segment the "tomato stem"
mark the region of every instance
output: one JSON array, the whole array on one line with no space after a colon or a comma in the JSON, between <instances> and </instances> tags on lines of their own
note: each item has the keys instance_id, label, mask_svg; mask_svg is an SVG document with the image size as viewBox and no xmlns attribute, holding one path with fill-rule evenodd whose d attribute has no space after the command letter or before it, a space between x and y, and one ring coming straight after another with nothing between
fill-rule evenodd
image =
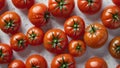
<instances>
[{"instance_id":1,"label":"tomato stem","mask_svg":"<svg viewBox=\"0 0 120 68\"><path fill-rule=\"evenodd\" d=\"M76 22L73 18L74 25L73 23L73 27L75 31L78 30L79 30L79 26L78 21Z\"/></svg>"},{"instance_id":2,"label":"tomato stem","mask_svg":"<svg viewBox=\"0 0 120 68\"><path fill-rule=\"evenodd\" d=\"M78 46L77 44L76 49L77 51L81 51L82 49L80 44L78 42Z\"/></svg>"},{"instance_id":3,"label":"tomato stem","mask_svg":"<svg viewBox=\"0 0 120 68\"><path fill-rule=\"evenodd\" d=\"M120 51L120 46L117 46L116 49L116 53L118 53L119 55Z\"/></svg>"},{"instance_id":4,"label":"tomato stem","mask_svg":"<svg viewBox=\"0 0 120 68\"><path fill-rule=\"evenodd\" d=\"M91 5L93 2L93 0L87 0L89 5Z\"/></svg>"},{"instance_id":5,"label":"tomato stem","mask_svg":"<svg viewBox=\"0 0 120 68\"><path fill-rule=\"evenodd\" d=\"M32 33L28 35L30 35L30 37L28 37L32 40L34 40L36 36L36 35L32 30Z\"/></svg>"},{"instance_id":6,"label":"tomato stem","mask_svg":"<svg viewBox=\"0 0 120 68\"><path fill-rule=\"evenodd\" d=\"M114 13L116 14L111 14L113 15L113 19L118 21L119 19L118 13Z\"/></svg>"},{"instance_id":7,"label":"tomato stem","mask_svg":"<svg viewBox=\"0 0 120 68\"><path fill-rule=\"evenodd\" d=\"M96 32L97 28L94 27L96 26L91 25L91 30L89 31L91 34Z\"/></svg>"},{"instance_id":8,"label":"tomato stem","mask_svg":"<svg viewBox=\"0 0 120 68\"><path fill-rule=\"evenodd\" d=\"M6 29L12 28L13 29L15 25L13 20L11 18L9 21L5 20L4 21L6 24L5 23Z\"/></svg>"},{"instance_id":9,"label":"tomato stem","mask_svg":"<svg viewBox=\"0 0 120 68\"><path fill-rule=\"evenodd\" d=\"M57 1L59 0L54 0L58 3L58 7L60 8L60 11L62 11L64 4L65 6L65 1L63 0Z\"/></svg>"},{"instance_id":10,"label":"tomato stem","mask_svg":"<svg viewBox=\"0 0 120 68\"><path fill-rule=\"evenodd\" d=\"M47 21L48 21L50 17L50 14L47 10L44 15L44 19Z\"/></svg>"},{"instance_id":11,"label":"tomato stem","mask_svg":"<svg viewBox=\"0 0 120 68\"><path fill-rule=\"evenodd\" d=\"M21 47L21 46L24 47L25 40L23 39L18 40L17 38L18 44L18 46Z\"/></svg>"},{"instance_id":12,"label":"tomato stem","mask_svg":"<svg viewBox=\"0 0 120 68\"><path fill-rule=\"evenodd\" d=\"M0 57L3 58L4 58L5 54L4 56L3 51L1 47L0 52Z\"/></svg>"}]
</instances>

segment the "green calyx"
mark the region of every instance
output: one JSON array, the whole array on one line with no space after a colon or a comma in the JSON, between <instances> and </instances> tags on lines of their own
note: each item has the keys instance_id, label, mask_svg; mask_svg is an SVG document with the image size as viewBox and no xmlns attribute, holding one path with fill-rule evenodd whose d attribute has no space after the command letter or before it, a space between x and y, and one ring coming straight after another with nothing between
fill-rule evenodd
<instances>
[{"instance_id":1,"label":"green calyx","mask_svg":"<svg viewBox=\"0 0 120 68\"><path fill-rule=\"evenodd\" d=\"M10 29L8 28L14 29L14 27L15 25L13 20L11 18L9 21L5 20L3 21L7 24L5 24L6 29Z\"/></svg>"},{"instance_id":2,"label":"green calyx","mask_svg":"<svg viewBox=\"0 0 120 68\"><path fill-rule=\"evenodd\" d=\"M4 56L3 51L4 50L0 49L0 57L3 58L4 58L5 54Z\"/></svg>"},{"instance_id":3,"label":"green calyx","mask_svg":"<svg viewBox=\"0 0 120 68\"><path fill-rule=\"evenodd\" d=\"M94 26L92 25L90 26L91 28L89 32L92 34L96 32L97 28Z\"/></svg>"},{"instance_id":4,"label":"green calyx","mask_svg":"<svg viewBox=\"0 0 120 68\"><path fill-rule=\"evenodd\" d=\"M93 0L87 0L89 5L91 5L93 2Z\"/></svg>"},{"instance_id":5,"label":"green calyx","mask_svg":"<svg viewBox=\"0 0 120 68\"><path fill-rule=\"evenodd\" d=\"M41 68L41 67L36 65L32 63L30 64L32 65L31 68Z\"/></svg>"},{"instance_id":6,"label":"green calyx","mask_svg":"<svg viewBox=\"0 0 120 68\"><path fill-rule=\"evenodd\" d=\"M59 61L57 62L61 65L60 66L59 68L69 68L69 64L70 65L73 63L69 63L65 61L64 57L62 57L62 61L61 62Z\"/></svg>"},{"instance_id":7,"label":"green calyx","mask_svg":"<svg viewBox=\"0 0 120 68\"><path fill-rule=\"evenodd\" d=\"M64 0L59 0L61 1L55 0L58 4L58 6L62 12L62 8L63 9L65 4L66 4Z\"/></svg>"},{"instance_id":8,"label":"green calyx","mask_svg":"<svg viewBox=\"0 0 120 68\"><path fill-rule=\"evenodd\" d=\"M79 30L79 26L78 21L76 21L73 19L74 24L73 24L72 28L73 27L75 31Z\"/></svg>"},{"instance_id":9,"label":"green calyx","mask_svg":"<svg viewBox=\"0 0 120 68\"><path fill-rule=\"evenodd\" d=\"M119 21L119 18L118 13L114 13L116 14L112 14L113 19L117 21Z\"/></svg>"},{"instance_id":10,"label":"green calyx","mask_svg":"<svg viewBox=\"0 0 120 68\"><path fill-rule=\"evenodd\" d=\"M77 51L81 51L82 49L80 44L79 43L76 47L76 49Z\"/></svg>"},{"instance_id":11,"label":"green calyx","mask_svg":"<svg viewBox=\"0 0 120 68\"><path fill-rule=\"evenodd\" d=\"M50 14L47 10L44 15L44 19L47 21L48 21L50 17Z\"/></svg>"},{"instance_id":12,"label":"green calyx","mask_svg":"<svg viewBox=\"0 0 120 68\"><path fill-rule=\"evenodd\" d=\"M28 37L32 40L34 40L35 39L37 35L33 32L30 34L29 33L30 37Z\"/></svg>"},{"instance_id":13,"label":"green calyx","mask_svg":"<svg viewBox=\"0 0 120 68\"><path fill-rule=\"evenodd\" d=\"M116 46L116 48L115 49L117 54L120 54L120 46Z\"/></svg>"},{"instance_id":14,"label":"green calyx","mask_svg":"<svg viewBox=\"0 0 120 68\"><path fill-rule=\"evenodd\" d=\"M17 38L18 46L21 47L21 46L24 47L25 40L23 39L18 40Z\"/></svg>"}]
</instances>

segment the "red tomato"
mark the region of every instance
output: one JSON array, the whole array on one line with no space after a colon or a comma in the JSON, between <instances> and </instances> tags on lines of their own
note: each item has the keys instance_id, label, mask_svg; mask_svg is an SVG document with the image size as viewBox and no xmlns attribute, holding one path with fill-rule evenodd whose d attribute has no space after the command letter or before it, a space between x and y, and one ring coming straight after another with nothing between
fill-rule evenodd
<instances>
[{"instance_id":1,"label":"red tomato","mask_svg":"<svg viewBox=\"0 0 120 68\"><path fill-rule=\"evenodd\" d=\"M8 11L4 13L0 16L0 27L3 32L10 34L16 34L14 33L18 32L18 30L19 30L21 25L21 21L20 17L16 12Z\"/></svg>"},{"instance_id":2,"label":"red tomato","mask_svg":"<svg viewBox=\"0 0 120 68\"><path fill-rule=\"evenodd\" d=\"M5 5L6 0L0 0L0 10L2 10Z\"/></svg>"},{"instance_id":3,"label":"red tomato","mask_svg":"<svg viewBox=\"0 0 120 68\"><path fill-rule=\"evenodd\" d=\"M43 41L44 33L42 29L35 27L31 27L33 28L30 28L27 32L26 36L28 40L28 43L31 45L35 46L43 43Z\"/></svg>"},{"instance_id":4,"label":"red tomato","mask_svg":"<svg viewBox=\"0 0 120 68\"><path fill-rule=\"evenodd\" d=\"M52 61L51 66L51 68L76 68L76 63L73 57L69 54L61 54L56 56L55 56Z\"/></svg>"},{"instance_id":5,"label":"red tomato","mask_svg":"<svg viewBox=\"0 0 120 68\"><path fill-rule=\"evenodd\" d=\"M102 0L78 0L77 4L78 2L78 6L79 10L86 14L92 15L98 12L101 8L102 4Z\"/></svg>"},{"instance_id":6,"label":"red tomato","mask_svg":"<svg viewBox=\"0 0 120 68\"><path fill-rule=\"evenodd\" d=\"M89 59L88 60L85 65L85 68L108 68L106 61L104 59L97 57L93 57Z\"/></svg>"},{"instance_id":7,"label":"red tomato","mask_svg":"<svg viewBox=\"0 0 120 68\"><path fill-rule=\"evenodd\" d=\"M120 7L120 0L112 0L112 2L116 5Z\"/></svg>"},{"instance_id":8,"label":"red tomato","mask_svg":"<svg viewBox=\"0 0 120 68\"><path fill-rule=\"evenodd\" d=\"M53 53L59 54L57 53L63 53L67 47L68 45L68 39L66 35L62 30L58 29L51 29L45 33L44 40L44 47L49 51Z\"/></svg>"},{"instance_id":9,"label":"red tomato","mask_svg":"<svg viewBox=\"0 0 120 68\"><path fill-rule=\"evenodd\" d=\"M108 48L111 55L115 58L120 59L120 36L118 36L114 38L110 41L109 48Z\"/></svg>"},{"instance_id":10,"label":"red tomato","mask_svg":"<svg viewBox=\"0 0 120 68\"><path fill-rule=\"evenodd\" d=\"M16 7L20 9L28 8L28 9L34 4L34 0L12 0L12 2L14 5Z\"/></svg>"},{"instance_id":11,"label":"red tomato","mask_svg":"<svg viewBox=\"0 0 120 68\"><path fill-rule=\"evenodd\" d=\"M75 2L74 4L74 0L49 0L48 7L49 5L49 9L53 16L58 17L64 18L69 16L72 12L74 8Z\"/></svg>"},{"instance_id":12,"label":"red tomato","mask_svg":"<svg viewBox=\"0 0 120 68\"><path fill-rule=\"evenodd\" d=\"M106 28L101 24L97 23L94 23L92 24L88 26L87 26L84 36L84 40L87 45L92 48L99 48L103 46L106 42L108 38L108 33Z\"/></svg>"},{"instance_id":13,"label":"red tomato","mask_svg":"<svg viewBox=\"0 0 120 68\"><path fill-rule=\"evenodd\" d=\"M47 68L47 63L44 57L43 57L39 55L35 54L30 56L29 56L26 61L26 68Z\"/></svg>"},{"instance_id":14,"label":"red tomato","mask_svg":"<svg viewBox=\"0 0 120 68\"><path fill-rule=\"evenodd\" d=\"M69 36L74 39L79 39L81 35L82 36L84 34L85 28L85 24L83 20L83 19L78 16L73 16L71 17L65 21L64 26L65 33Z\"/></svg>"},{"instance_id":15,"label":"red tomato","mask_svg":"<svg viewBox=\"0 0 120 68\"><path fill-rule=\"evenodd\" d=\"M11 62L10 63L8 66L8 68L26 68L24 63L22 62L24 61L18 60L14 60Z\"/></svg>"},{"instance_id":16,"label":"red tomato","mask_svg":"<svg viewBox=\"0 0 120 68\"><path fill-rule=\"evenodd\" d=\"M79 40L72 40L71 42L70 40L69 46L68 46L70 54L75 57L82 56L86 51L86 45L83 41Z\"/></svg>"},{"instance_id":17,"label":"red tomato","mask_svg":"<svg viewBox=\"0 0 120 68\"><path fill-rule=\"evenodd\" d=\"M118 65L117 66L116 68L120 68L120 64Z\"/></svg>"},{"instance_id":18,"label":"red tomato","mask_svg":"<svg viewBox=\"0 0 120 68\"><path fill-rule=\"evenodd\" d=\"M28 41L26 36L22 33L18 33L14 35L13 35L10 40L10 43L13 50L17 51L21 51L25 49L28 45Z\"/></svg>"},{"instance_id":19,"label":"red tomato","mask_svg":"<svg viewBox=\"0 0 120 68\"><path fill-rule=\"evenodd\" d=\"M102 13L101 18L102 22L107 28L111 29L115 29L120 28L120 11L119 7L115 6L108 6L110 7L106 7Z\"/></svg>"},{"instance_id":20,"label":"red tomato","mask_svg":"<svg viewBox=\"0 0 120 68\"><path fill-rule=\"evenodd\" d=\"M42 4L36 4L34 5L30 8L28 13L28 17L32 24L38 27L45 25L49 20L50 16L50 14L46 5Z\"/></svg>"},{"instance_id":21,"label":"red tomato","mask_svg":"<svg viewBox=\"0 0 120 68\"><path fill-rule=\"evenodd\" d=\"M11 61L13 54L12 50L9 45L1 43L0 44L0 64L9 63Z\"/></svg>"}]
</instances>

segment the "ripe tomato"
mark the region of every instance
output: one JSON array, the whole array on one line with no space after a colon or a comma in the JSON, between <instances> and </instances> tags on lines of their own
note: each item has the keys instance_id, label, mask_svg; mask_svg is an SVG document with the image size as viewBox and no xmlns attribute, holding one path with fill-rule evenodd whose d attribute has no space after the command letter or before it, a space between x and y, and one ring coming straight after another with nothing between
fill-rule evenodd
<instances>
[{"instance_id":1,"label":"ripe tomato","mask_svg":"<svg viewBox=\"0 0 120 68\"><path fill-rule=\"evenodd\" d=\"M74 8L74 4L75 6L74 1L75 0L49 0L48 7L49 5L49 9L53 16L58 17L64 18L69 16L72 12Z\"/></svg>"},{"instance_id":2,"label":"ripe tomato","mask_svg":"<svg viewBox=\"0 0 120 68\"><path fill-rule=\"evenodd\" d=\"M24 63L22 62L24 61L18 60L14 60L11 62L10 63L8 66L8 68L26 68Z\"/></svg>"},{"instance_id":3,"label":"ripe tomato","mask_svg":"<svg viewBox=\"0 0 120 68\"><path fill-rule=\"evenodd\" d=\"M39 55L35 54L30 56L29 56L26 61L26 68L47 68L47 63L44 57L43 57Z\"/></svg>"},{"instance_id":4,"label":"ripe tomato","mask_svg":"<svg viewBox=\"0 0 120 68\"><path fill-rule=\"evenodd\" d=\"M86 51L86 45L83 41L79 40L72 40L71 42L70 40L69 46L68 46L70 54L75 57L82 56Z\"/></svg>"},{"instance_id":5,"label":"ripe tomato","mask_svg":"<svg viewBox=\"0 0 120 68\"><path fill-rule=\"evenodd\" d=\"M106 7L102 13L101 18L102 22L107 28L112 29L116 29L120 27L120 11L119 7L115 6L108 6L110 7Z\"/></svg>"},{"instance_id":6,"label":"ripe tomato","mask_svg":"<svg viewBox=\"0 0 120 68\"><path fill-rule=\"evenodd\" d=\"M20 9L28 8L28 9L34 4L34 0L12 0L12 2L14 5L16 7Z\"/></svg>"},{"instance_id":7,"label":"ripe tomato","mask_svg":"<svg viewBox=\"0 0 120 68\"><path fill-rule=\"evenodd\" d=\"M86 44L92 48L99 48L103 46L107 40L108 38L108 33L106 28L101 24L97 23L94 23L92 24L88 26L87 26L84 36L84 40Z\"/></svg>"},{"instance_id":8,"label":"ripe tomato","mask_svg":"<svg viewBox=\"0 0 120 68\"><path fill-rule=\"evenodd\" d=\"M18 33L14 35L13 35L10 40L10 43L13 50L17 51L21 51L25 49L28 45L28 41L26 36L22 33Z\"/></svg>"},{"instance_id":9,"label":"ripe tomato","mask_svg":"<svg viewBox=\"0 0 120 68\"><path fill-rule=\"evenodd\" d=\"M76 68L76 63L73 57L69 54L61 54L56 56L55 56L52 61L51 66L51 68Z\"/></svg>"},{"instance_id":10,"label":"ripe tomato","mask_svg":"<svg viewBox=\"0 0 120 68\"><path fill-rule=\"evenodd\" d=\"M6 0L0 0L0 10L2 10L5 5Z\"/></svg>"},{"instance_id":11,"label":"ripe tomato","mask_svg":"<svg viewBox=\"0 0 120 68\"><path fill-rule=\"evenodd\" d=\"M88 60L85 65L85 68L108 68L106 61L104 59L97 57L93 57L89 59Z\"/></svg>"},{"instance_id":12,"label":"ripe tomato","mask_svg":"<svg viewBox=\"0 0 120 68\"><path fill-rule=\"evenodd\" d=\"M35 27L31 27L33 28L30 28L27 32L26 36L28 40L28 43L31 45L35 46L41 44L42 44L44 35L44 33L42 29Z\"/></svg>"},{"instance_id":13,"label":"ripe tomato","mask_svg":"<svg viewBox=\"0 0 120 68\"><path fill-rule=\"evenodd\" d=\"M116 68L120 68L120 64L118 65L117 66Z\"/></svg>"},{"instance_id":14,"label":"ripe tomato","mask_svg":"<svg viewBox=\"0 0 120 68\"><path fill-rule=\"evenodd\" d=\"M108 48L111 55L115 58L120 59L120 36L116 36L118 37L113 38L110 43L109 46L109 48Z\"/></svg>"},{"instance_id":15,"label":"ripe tomato","mask_svg":"<svg viewBox=\"0 0 120 68\"><path fill-rule=\"evenodd\" d=\"M116 5L120 7L120 0L112 0L112 2Z\"/></svg>"},{"instance_id":16,"label":"ripe tomato","mask_svg":"<svg viewBox=\"0 0 120 68\"><path fill-rule=\"evenodd\" d=\"M59 54L57 53L63 53L68 45L68 39L66 35L62 30L58 29L52 29L50 30L45 33L44 40L44 47L49 51L53 53Z\"/></svg>"},{"instance_id":17,"label":"ripe tomato","mask_svg":"<svg viewBox=\"0 0 120 68\"><path fill-rule=\"evenodd\" d=\"M18 32L19 29L21 25L21 21L20 17L16 12L8 11L4 13L0 16L0 27L3 32L11 34L16 34L14 33Z\"/></svg>"},{"instance_id":18,"label":"ripe tomato","mask_svg":"<svg viewBox=\"0 0 120 68\"><path fill-rule=\"evenodd\" d=\"M50 14L46 5L42 4L36 4L34 5L30 8L28 13L28 17L32 24L38 27L45 25L48 21L50 17Z\"/></svg>"},{"instance_id":19,"label":"ripe tomato","mask_svg":"<svg viewBox=\"0 0 120 68\"><path fill-rule=\"evenodd\" d=\"M67 20L65 21L64 26L65 33L69 36L74 39L79 39L81 35L82 36L84 33L85 28L85 24L83 20L83 19L78 16L73 16L71 17Z\"/></svg>"},{"instance_id":20,"label":"ripe tomato","mask_svg":"<svg viewBox=\"0 0 120 68\"><path fill-rule=\"evenodd\" d=\"M78 6L79 10L86 14L92 15L98 12L101 8L102 4L102 0L78 0L77 4L78 2Z\"/></svg>"},{"instance_id":21,"label":"ripe tomato","mask_svg":"<svg viewBox=\"0 0 120 68\"><path fill-rule=\"evenodd\" d=\"M9 45L1 43L0 44L0 64L9 63L11 61L13 54L12 50Z\"/></svg>"}]
</instances>

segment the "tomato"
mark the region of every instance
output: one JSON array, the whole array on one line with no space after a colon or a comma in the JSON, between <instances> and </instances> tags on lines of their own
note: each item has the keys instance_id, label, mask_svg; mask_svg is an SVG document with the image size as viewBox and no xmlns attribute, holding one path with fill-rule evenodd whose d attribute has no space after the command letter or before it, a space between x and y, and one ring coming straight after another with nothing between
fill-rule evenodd
<instances>
[{"instance_id":1,"label":"tomato","mask_svg":"<svg viewBox=\"0 0 120 68\"><path fill-rule=\"evenodd\" d=\"M120 68L120 64L118 65L117 66L116 68Z\"/></svg>"},{"instance_id":2,"label":"tomato","mask_svg":"<svg viewBox=\"0 0 120 68\"><path fill-rule=\"evenodd\" d=\"M42 29L35 27L31 27L33 28L30 28L27 32L26 36L28 40L28 43L31 45L35 46L41 44L42 44L44 35L44 33Z\"/></svg>"},{"instance_id":3,"label":"tomato","mask_svg":"<svg viewBox=\"0 0 120 68\"><path fill-rule=\"evenodd\" d=\"M104 59L97 57L93 57L89 59L88 59L85 65L85 68L108 68L106 61Z\"/></svg>"},{"instance_id":4,"label":"tomato","mask_svg":"<svg viewBox=\"0 0 120 68\"><path fill-rule=\"evenodd\" d=\"M16 12L8 11L4 13L0 16L0 27L2 31L8 34L16 34L14 33L18 32L18 30L19 30L21 25L21 21L20 17Z\"/></svg>"},{"instance_id":5,"label":"tomato","mask_svg":"<svg viewBox=\"0 0 120 68\"><path fill-rule=\"evenodd\" d=\"M51 68L76 68L76 63L73 57L69 54L61 54L56 56L55 56L52 61L51 64Z\"/></svg>"},{"instance_id":6,"label":"tomato","mask_svg":"<svg viewBox=\"0 0 120 68\"><path fill-rule=\"evenodd\" d=\"M101 24L97 23L92 23L94 24L90 24L89 27L88 25L85 31L84 38L85 43L90 47L93 48L99 48L103 46L107 40L108 38L108 32L106 28Z\"/></svg>"},{"instance_id":7,"label":"tomato","mask_svg":"<svg viewBox=\"0 0 120 68\"><path fill-rule=\"evenodd\" d=\"M79 40L74 40L70 41L68 48L69 48L69 52L72 56L76 57L81 56L86 52L86 45L83 41Z\"/></svg>"},{"instance_id":8,"label":"tomato","mask_svg":"<svg viewBox=\"0 0 120 68\"><path fill-rule=\"evenodd\" d=\"M40 4L36 4L32 6L29 10L28 15L28 17L32 24L38 27L45 25L49 20L50 16L50 14L48 10L47 6L41 3Z\"/></svg>"},{"instance_id":9,"label":"tomato","mask_svg":"<svg viewBox=\"0 0 120 68\"><path fill-rule=\"evenodd\" d=\"M8 44L0 43L0 64L9 63L11 61L13 54L13 52L11 48Z\"/></svg>"},{"instance_id":10,"label":"tomato","mask_svg":"<svg viewBox=\"0 0 120 68\"><path fill-rule=\"evenodd\" d=\"M6 0L0 0L0 10L2 10L5 5Z\"/></svg>"},{"instance_id":11,"label":"tomato","mask_svg":"<svg viewBox=\"0 0 120 68\"><path fill-rule=\"evenodd\" d=\"M44 57L41 56L36 54L32 54L34 55L29 56L26 61L26 68L47 68L47 63Z\"/></svg>"},{"instance_id":12,"label":"tomato","mask_svg":"<svg viewBox=\"0 0 120 68\"><path fill-rule=\"evenodd\" d=\"M120 6L120 0L112 0L112 1L115 5Z\"/></svg>"},{"instance_id":13,"label":"tomato","mask_svg":"<svg viewBox=\"0 0 120 68\"><path fill-rule=\"evenodd\" d=\"M85 24L82 18L78 16L73 16L71 17L65 21L64 26L65 33L69 36L74 39L79 39L81 35L82 36L84 34L85 28Z\"/></svg>"},{"instance_id":14,"label":"tomato","mask_svg":"<svg viewBox=\"0 0 120 68\"><path fill-rule=\"evenodd\" d=\"M107 28L111 29L115 29L120 28L120 11L119 7L115 6L108 6L110 7L106 7L103 11L101 17L102 22Z\"/></svg>"},{"instance_id":15,"label":"tomato","mask_svg":"<svg viewBox=\"0 0 120 68\"><path fill-rule=\"evenodd\" d=\"M61 53L63 53L67 47L68 45L68 39L66 35L62 30L58 29L51 29L45 33L44 39L43 43L44 41L44 47L49 51L56 54Z\"/></svg>"},{"instance_id":16,"label":"tomato","mask_svg":"<svg viewBox=\"0 0 120 68\"><path fill-rule=\"evenodd\" d=\"M8 68L25 68L25 63L24 65L23 61L19 60L14 60L11 62L10 63L8 66Z\"/></svg>"},{"instance_id":17,"label":"tomato","mask_svg":"<svg viewBox=\"0 0 120 68\"><path fill-rule=\"evenodd\" d=\"M75 5L74 0L49 0L48 4L49 8L50 11L52 15L56 17L65 18L69 16L72 12L74 8Z\"/></svg>"},{"instance_id":18,"label":"tomato","mask_svg":"<svg viewBox=\"0 0 120 68\"><path fill-rule=\"evenodd\" d=\"M20 9L28 8L28 9L34 4L34 0L12 0L12 2L14 5L16 7Z\"/></svg>"},{"instance_id":19,"label":"tomato","mask_svg":"<svg viewBox=\"0 0 120 68\"><path fill-rule=\"evenodd\" d=\"M79 10L86 14L92 15L97 13L101 8L102 4L102 0L79 0L77 1Z\"/></svg>"},{"instance_id":20,"label":"tomato","mask_svg":"<svg viewBox=\"0 0 120 68\"><path fill-rule=\"evenodd\" d=\"M120 36L118 36L114 38L110 41L108 49L111 55L115 58L120 59Z\"/></svg>"},{"instance_id":21,"label":"tomato","mask_svg":"<svg viewBox=\"0 0 120 68\"><path fill-rule=\"evenodd\" d=\"M28 45L28 41L26 36L22 33L18 33L14 35L13 35L10 40L10 43L13 50L17 51L21 51L25 49Z\"/></svg>"}]
</instances>

